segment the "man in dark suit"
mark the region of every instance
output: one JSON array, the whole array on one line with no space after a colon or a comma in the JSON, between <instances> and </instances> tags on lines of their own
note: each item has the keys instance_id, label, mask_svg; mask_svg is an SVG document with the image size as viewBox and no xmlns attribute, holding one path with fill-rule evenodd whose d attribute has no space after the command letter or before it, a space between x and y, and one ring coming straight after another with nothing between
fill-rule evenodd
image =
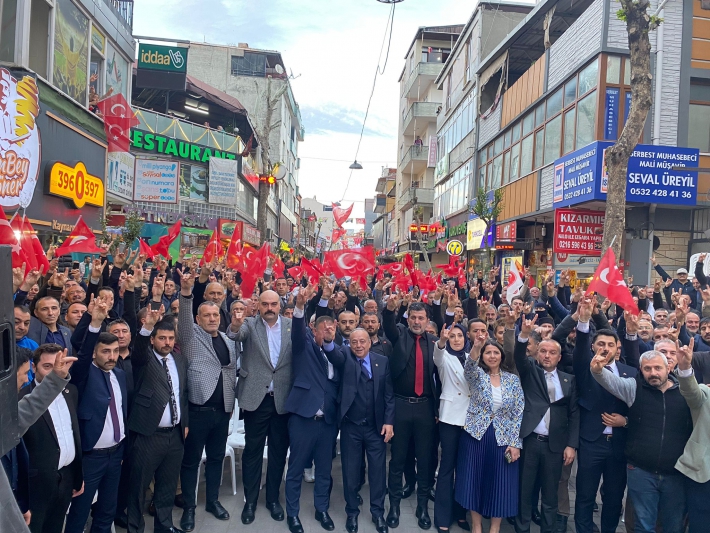
<instances>
[{"instance_id":1,"label":"man in dark suit","mask_svg":"<svg viewBox=\"0 0 710 533\"><path fill-rule=\"evenodd\" d=\"M347 516L346 529L349 533L358 532L359 494L363 456L363 450L367 455L370 496L370 513L378 533L387 533L388 527L384 517L384 500L386 488L386 444L394 436L395 402L389 360L384 356L370 351L371 343L369 334L364 330L358 328L350 334L350 347L337 347L333 342L323 346L329 360L338 370L342 376L339 394L339 406L338 417L341 429L341 446L343 477Z\"/></svg>"},{"instance_id":2,"label":"man in dark suit","mask_svg":"<svg viewBox=\"0 0 710 533\"><path fill-rule=\"evenodd\" d=\"M285 405L288 412L292 413L288 423L290 446L289 464L285 485L287 520L291 533L303 533L304 529L298 517L302 472L312 461L316 464L314 495L315 517L326 531L332 531L335 526L328 513L329 505L333 452L338 432L336 411L338 387L338 375L323 351L323 345L332 342L335 333L334 320L328 316L323 316L316 320L314 336L310 334L305 323L305 305L313 295L313 286L299 290L296 300L291 335L292 343L294 384Z\"/></svg>"},{"instance_id":3,"label":"man in dark suit","mask_svg":"<svg viewBox=\"0 0 710 533\"><path fill-rule=\"evenodd\" d=\"M161 310L148 310L143 326L137 337L132 357L135 386L135 396L128 422L128 428L133 434L130 491L128 502L128 533L143 533L145 525L142 512L145 506L145 492L151 480L155 479L153 500L155 508L154 529L155 533L180 532L172 523L172 511L183 455L184 439L188 433L187 359L183 354L174 352L175 332L173 324L159 320Z\"/></svg>"},{"instance_id":4,"label":"man in dark suit","mask_svg":"<svg viewBox=\"0 0 710 533\"><path fill-rule=\"evenodd\" d=\"M72 332L65 326L58 323L60 315L60 305L57 299L51 296L47 296L39 299L36 303L34 309L35 316L31 319L30 327L27 336L39 345L46 344L57 344L63 348L69 348L71 351L71 340Z\"/></svg>"},{"instance_id":5,"label":"man in dark suit","mask_svg":"<svg viewBox=\"0 0 710 533\"><path fill-rule=\"evenodd\" d=\"M30 467L30 509L32 516L30 527L31 533L61 533L65 515L73 496L79 496L83 491L82 459L80 433L77 415L78 395L76 387L70 384L55 399L44 414L26 432L23 439L29 455ZM32 392L45 377L52 372L58 351L63 352L64 348L56 344L41 344L34 352L35 379L30 385L21 389L20 398Z\"/></svg>"},{"instance_id":6,"label":"man in dark suit","mask_svg":"<svg viewBox=\"0 0 710 533\"><path fill-rule=\"evenodd\" d=\"M573 354L573 366L579 395L580 417L580 442L577 459L578 463L575 509L575 528L578 533L593 533L593 509L601 477L604 484L602 500L601 533L612 533L616 531L622 508L622 502L626 485L626 459L624 454L628 406L605 390L591 376L590 365L594 353L607 355L612 351L618 355L618 335L612 330L598 329L590 343L589 321L592 317L593 303L583 298L577 309L578 319L575 348ZM622 377L634 377L637 373L636 369L613 360L609 366L612 372Z\"/></svg>"},{"instance_id":7,"label":"man in dark suit","mask_svg":"<svg viewBox=\"0 0 710 533\"><path fill-rule=\"evenodd\" d=\"M65 533L81 533L84 529L94 497L98 489L98 497L92 513L91 533L109 533L115 515L122 460L125 450L126 423L128 398L125 373L116 367L120 349L117 337L109 333L101 333L102 323L108 315L108 302L100 296L95 302L91 315L92 319L72 371L72 383L77 387L79 395L78 417L81 436L85 487L84 493L73 501L67 520Z\"/></svg>"},{"instance_id":8,"label":"man in dark suit","mask_svg":"<svg viewBox=\"0 0 710 533\"><path fill-rule=\"evenodd\" d=\"M428 511L428 500L433 478L432 473L438 400L437 371L433 360L435 336L424 331L429 321L425 306L418 302L410 304L407 310L407 326L395 323L395 312L401 303L395 298L390 298L383 313L383 326L387 337L393 346L393 353L389 360L397 407L395 411L397 434L392 443L388 485L390 501L390 508L386 523L393 528L399 526L400 502L402 495L402 478L411 439L415 445L417 492L417 503L416 514L420 528L428 529L432 526ZM441 288L436 291L432 314L439 330L444 326L439 302L443 292Z\"/></svg>"},{"instance_id":9,"label":"man in dark suit","mask_svg":"<svg viewBox=\"0 0 710 533\"><path fill-rule=\"evenodd\" d=\"M533 330L537 315L531 320L523 319L521 330L515 345L514 356L525 397L525 409L520 432L523 442L519 512L516 518L516 533L529 533L532 513L532 501L538 486L542 492L541 517L540 531L544 533L552 533L556 523L558 496L558 487L563 465L569 465L573 462L579 442L579 410L574 376L557 370L557 365L561 358L561 348L555 340L542 340L538 346L537 361L526 355L528 339Z\"/></svg>"},{"instance_id":10,"label":"man in dark suit","mask_svg":"<svg viewBox=\"0 0 710 533\"><path fill-rule=\"evenodd\" d=\"M381 328L379 316L375 313L367 312L361 317L361 326L366 330L370 337L371 341L371 351L385 356L389 358L392 354L393 350L392 345L384 336L380 336L380 330Z\"/></svg>"}]
</instances>

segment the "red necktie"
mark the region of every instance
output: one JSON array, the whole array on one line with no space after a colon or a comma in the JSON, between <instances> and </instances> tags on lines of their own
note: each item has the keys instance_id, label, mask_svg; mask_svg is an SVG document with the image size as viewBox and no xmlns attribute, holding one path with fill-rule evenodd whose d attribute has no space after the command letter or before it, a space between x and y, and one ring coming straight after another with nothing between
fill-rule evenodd
<instances>
[{"instance_id":1,"label":"red necktie","mask_svg":"<svg viewBox=\"0 0 710 533\"><path fill-rule=\"evenodd\" d=\"M423 355L420 343L421 335L415 335L415 394L418 396L422 396L424 389L424 368Z\"/></svg>"}]
</instances>

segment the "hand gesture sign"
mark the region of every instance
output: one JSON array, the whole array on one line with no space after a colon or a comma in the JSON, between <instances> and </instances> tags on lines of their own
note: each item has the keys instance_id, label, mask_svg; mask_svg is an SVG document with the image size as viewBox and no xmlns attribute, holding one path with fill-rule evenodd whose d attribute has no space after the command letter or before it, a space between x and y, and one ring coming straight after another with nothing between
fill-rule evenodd
<instances>
[{"instance_id":1,"label":"hand gesture sign","mask_svg":"<svg viewBox=\"0 0 710 533\"><path fill-rule=\"evenodd\" d=\"M626 322L626 330L629 335L633 335L637 334L638 330L639 316L628 312L629 311L624 311L624 318Z\"/></svg>"},{"instance_id":2,"label":"hand gesture sign","mask_svg":"<svg viewBox=\"0 0 710 533\"><path fill-rule=\"evenodd\" d=\"M312 297L315 292L315 288L311 283L308 286L299 290L295 300L295 305L298 309L303 310L308 302Z\"/></svg>"},{"instance_id":3,"label":"hand gesture sign","mask_svg":"<svg viewBox=\"0 0 710 533\"><path fill-rule=\"evenodd\" d=\"M34 269L30 270L25 276L24 280L20 287L23 291L29 292L34 285L38 283L43 274L45 266L41 266L40 270ZM13 276L14 274L14 269L13 270ZM14 278L13 281L14 284Z\"/></svg>"},{"instance_id":4,"label":"hand gesture sign","mask_svg":"<svg viewBox=\"0 0 710 533\"><path fill-rule=\"evenodd\" d=\"M23 261L22 267L17 267L12 269L13 285L13 292L16 292L22 285L25 278L25 274L27 266Z\"/></svg>"},{"instance_id":5,"label":"hand gesture sign","mask_svg":"<svg viewBox=\"0 0 710 533\"><path fill-rule=\"evenodd\" d=\"M152 331L155 325L159 322L165 311L164 306L161 305L161 308L158 310L154 310L147 307L148 311L144 320L144 325L145 329Z\"/></svg>"},{"instance_id":6,"label":"hand gesture sign","mask_svg":"<svg viewBox=\"0 0 710 533\"><path fill-rule=\"evenodd\" d=\"M532 320L530 320L523 318L521 328L521 333L520 331L521 336L529 338L532 332L535 328L535 325L537 321L537 315L535 315Z\"/></svg>"},{"instance_id":7,"label":"hand gesture sign","mask_svg":"<svg viewBox=\"0 0 710 533\"><path fill-rule=\"evenodd\" d=\"M448 341L449 337L449 335L453 327L453 323L448 329L446 326L442 327L438 343L438 348L443 349Z\"/></svg>"},{"instance_id":8,"label":"hand gesture sign","mask_svg":"<svg viewBox=\"0 0 710 533\"><path fill-rule=\"evenodd\" d=\"M579 316L579 321L583 322L587 322L591 319L592 313L592 301L586 298L579 302L577 309Z\"/></svg>"},{"instance_id":9,"label":"hand gesture sign","mask_svg":"<svg viewBox=\"0 0 710 533\"><path fill-rule=\"evenodd\" d=\"M591 372L597 374L601 374L605 366L609 365L615 356L615 352L611 350L607 350L603 348L597 351L591 362L590 366Z\"/></svg>"},{"instance_id":10,"label":"hand gesture sign","mask_svg":"<svg viewBox=\"0 0 710 533\"><path fill-rule=\"evenodd\" d=\"M53 372L62 379L66 379L68 375L70 367L72 366L73 362L77 361L77 357L69 357L67 354L67 348L62 351L57 352L53 368Z\"/></svg>"},{"instance_id":11,"label":"hand gesture sign","mask_svg":"<svg viewBox=\"0 0 710 533\"><path fill-rule=\"evenodd\" d=\"M694 347L694 338L691 337L689 344L686 346L680 347L677 351L677 365L680 370L688 370L692 367L692 363Z\"/></svg>"},{"instance_id":12,"label":"hand gesture sign","mask_svg":"<svg viewBox=\"0 0 710 533\"><path fill-rule=\"evenodd\" d=\"M186 296L189 296L192 292L195 282L195 277L194 270L187 271L187 272L182 269L177 269L178 272L181 278L181 293Z\"/></svg>"}]
</instances>

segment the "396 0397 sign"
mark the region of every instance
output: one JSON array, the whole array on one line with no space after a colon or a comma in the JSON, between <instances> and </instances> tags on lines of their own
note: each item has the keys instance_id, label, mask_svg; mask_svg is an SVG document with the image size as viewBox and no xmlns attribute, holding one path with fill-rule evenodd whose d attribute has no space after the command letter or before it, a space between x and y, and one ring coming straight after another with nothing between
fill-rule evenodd
<instances>
[{"instance_id":1,"label":"396 0397 sign","mask_svg":"<svg viewBox=\"0 0 710 533\"><path fill-rule=\"evenodd\" d=\"M73 167L60 162L55 162L49 167L48 186L48 193L53 195L72 200L77 208L81 208L87 204L102 208L104 201L104 183L99 177L89 174L84 164L80 162Z\"/></svg>"}]
</instances>

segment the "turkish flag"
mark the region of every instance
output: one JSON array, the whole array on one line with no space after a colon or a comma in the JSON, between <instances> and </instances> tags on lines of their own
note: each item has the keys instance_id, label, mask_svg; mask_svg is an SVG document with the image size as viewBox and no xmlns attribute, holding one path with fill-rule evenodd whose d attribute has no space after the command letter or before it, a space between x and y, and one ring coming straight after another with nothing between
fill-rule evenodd
<instances>
[{"instance_id":1,"label":"turkish flag","mask_svg":"<svg viewBox=\"0 0 710 533\"><path fill-rule=\"evenodd\" d=\"M108 143L108 152L128 152L130 144L130 128L139 124L140 122L134 115L133 111L130 105L122 94L119 93L98 102L97 106L103 115L105 131Z\"/></svg>"},{"instance_id":2,"label":"turkish flag","mask_svg":"<svg viewBox=\"0 0 710 533\"><path fill-rule=\"evenodd\" d=\"M274 279L284 278L285 265L279 256L275 256L275 262L273 266L273 269Z\"/></svg>"},{"instance_id":3,"label":"turkish flag","mask_svg":"<svg viewBox=\"0 0 710 533\"><path fill-rule=\"evenodd\" d=\"M200 261L200 265L210 263L214 260L219 259L225 254L221 243L219 227L216 227L212 234L208 243L205 248L203 256Z\"/></svg>"},{"instance_id":4,"label":"turkish flag","mask_svg":"<svg viewBox=\"0 0 710 533\"><path fill-rule=\"evenodd\" d=\"M294 266L290 268L286 271L291 275L291 277L299 283L300 283L301 280L304 273L304 270L299 266Z\"/></svg>"},{"instance_id":5,"label":"turkish flag","mask_svg":"<svg viewBox=\"0 0 710 533\"><path fill-rule=\"evenodd\" d=\"M226 253L226 263L228 268L235 269L241 260L242 252L242 243L241 224L236 224Z\"/></svg>"},{"instance_id":6,"label":"turkish flag","mask_svg":"<svg viewBox=\"0 0 710 533\"><path fill-rule=\"evenodd\" d=\"M10 225L17 238L19 234L18 241L26 258L26 263L27 271L34 269L38 269L39 267L35 253L32 244L32 240L29 234L25 232L24 226L21 218L16 211L10 221Z\"/></svg>"},{"instance_id":7,"label":"turkish flag","mask_svg":"<svg viewBox=\"0 0 710 533\"><path fill-rule=\"evenodd\" d=\"M404 265L400 262L392 263L379 265L379 270L377 275L377 279L380 280L384 278L385 271L390 272L393 277L403 273Z\"/></svg>"},{"instance_id":8,"label":"turkish flag","mask_svg":"<svg viewBox=\"0 0 710 533\"><path fill-rule=\"evenodd\" d=\"M585 294L590 295L593 291L607 298L627 311L635 315L639 314L638 306L634 301L630 293L621 273L618 268L616 258L612 248L610 247L602 258Z\"/></svg>"},{"instance_id":9,"label":"turkish flag","mask_svg":"<svg viewBox=\"0 0 710 533\"><path fill-rule=\"evenodd\" d=\"M334 219L338 227L342 228L343 223L349 218L354 206L354 203L347 209L343 209L339 207L332 203L333 215Z\"/></svg>"},{"instance_id":10,"label":"turkish flag","mask_svg":"<svg viewBox=\"0 0 710 533\"><path fill-rule=\"evenodd\" d=\"M179 235L181 230L181 219L178 219L176 223L171 226L168 230L168 234L160 237L158 242L150 247L155 255L161 255L166 258L169 254L169 247Z\"/></svg>"},{"instance_id":11,"label":"turkish flag","mask_svg":"<svg viewBox=\"0 0 710 533\"><path fill-rule=\"evenodd\" d=\"M342 278L348 276L356 280L363 278L368 274L374 274L375 264L375 256L373 246L368 246L363 248L325 252L325 263L330 270L335 274L337 278Z\"/></svg>"},{"instance_id":12,"label":"turkish flag","mask_svg":"<svg viewBox=\"0 0 710 533\"><path fill-rule=\"evenodd\" d=\"M338 242L347 232L347 230L341 228L337 228L332 230L332 243L334 244Z\"/></svg>"},{"instance_id":13,"label":"turkish flag","mask_svg":"<svg viewBox=\"0 0 710 533\"><path fill-rule=\"evenodd\" d=\"M21 246L13 229L7 219L2 207L0 207L0 245L8 245L12 247L12 268L21 268L23 263L27 263L27 259L26 255L23 251Z\"/></svg>"},{"instance_id":14,"label":"turkish flag","mask_svg":"<svg viewBox=\"0 0 710 533\"><path fill-rule=\"evenodd\" d=\"M46 274L49 270L49 261L38 237L29 220L23 215L22 224L23 222L24 231L30 235L32 242L32 248L37 260L39 270L40 268Z\"/></svg>"},{"instance_id":15,"label":"turkish flag","mask_svg":"<svg viewBox=\"0 0 710 533\"><path fill-rule=\"evenodd\" d=\"M62 244L55 252L56 257L72 253L100 253L103 251L95 244L95 235L83 220L82 216L80 216L74 228L70 234Z\"/></svg>"},{"instance_id":16,"label":"turkish flag","mask_svg":"<svg viewBox=\"0 0 710 533\"><path fill-rule=\"evenodd\" d=\"M155 255L155 254L150 246L141 238L139 238L139 253L141 254L145 254L147 258L154 259Z\"/></svg>"},{"instance_id":17,"label":"turkish flag","mask_svg":"<svg viewBox=\"0 0 710 533\"><path fill-rule=\"evenodd\" d=\"M324 267L317 258L312 260L308 260L305 256L301 261L301 265L303 273L307 275L311 284L317 285L320 279L320 276L325 276L325 271Z\"/></svg>"}]
</instances>

